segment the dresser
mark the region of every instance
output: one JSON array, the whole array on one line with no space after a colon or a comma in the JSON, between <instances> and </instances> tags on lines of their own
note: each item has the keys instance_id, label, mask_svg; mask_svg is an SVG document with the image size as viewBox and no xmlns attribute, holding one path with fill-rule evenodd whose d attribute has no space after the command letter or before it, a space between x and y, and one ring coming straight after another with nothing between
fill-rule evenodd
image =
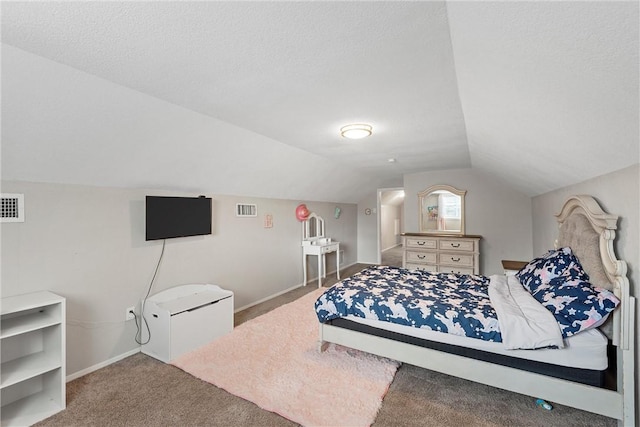
<instances>
[{"instance_id":1,"label":"dresser","mask_svg":"<svg viewBox=\"0 0 640 427\"><path fill-rule=\"evenodd\" d=\"M473 235L438 235L422 233L403 233L403 267L410 269L416 269L434 272L445 272L461 274L480 274L480 268L479 261L481 236Z\"/></svg>"}]
</instances>

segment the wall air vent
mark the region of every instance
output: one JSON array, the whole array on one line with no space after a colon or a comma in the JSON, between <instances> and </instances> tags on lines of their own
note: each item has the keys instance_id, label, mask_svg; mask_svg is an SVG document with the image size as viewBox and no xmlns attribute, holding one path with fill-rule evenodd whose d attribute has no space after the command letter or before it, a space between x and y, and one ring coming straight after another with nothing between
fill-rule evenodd
<instances>
[{"instance_id":1,"label":"wall air vent","mask_svg":"<svg viewBox=\"0 0 640 427\"><path fill-rule=\"evenodd\" d=\"M236 216L239 217L257 217L257 205L255 204L236 204Z\"/></svg>"},{"instance_id":2,"label":"wall air vent","mask_svg":"<svg viewBox=\"0 0 640 427\"><path fill-rule=\"evenodd\" d=\"M0 222L24 222L24 194L0 193Z\"/></svg>"}]
</instances>

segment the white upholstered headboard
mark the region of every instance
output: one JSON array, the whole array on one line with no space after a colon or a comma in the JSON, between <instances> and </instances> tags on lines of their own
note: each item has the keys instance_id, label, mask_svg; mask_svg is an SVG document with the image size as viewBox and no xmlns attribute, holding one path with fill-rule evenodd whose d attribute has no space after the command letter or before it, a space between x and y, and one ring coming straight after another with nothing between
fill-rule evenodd
<instances>
[{"instance_id":1,"label":"white upholstered headboard","mask_svg":"<svg viewBox=\"0 0 640 427\"><path fill-rule=\"evenodd\" d=\"M559 234L556 243L556 247L570 247L589 276L592 285L612 290L621 301L621 305L613 312L613 324L611 330L604 330L616 345L625 346L628 341L628 333L626 325L628 325L629 283L626 276L627 270L626 262L617 259L614 251L613 244L616 234L618 216L604 212L598 203L592 196L584 195L576 195L567 199L560 212L556 216L559 223Z\"/></svg>"}]
</instances>

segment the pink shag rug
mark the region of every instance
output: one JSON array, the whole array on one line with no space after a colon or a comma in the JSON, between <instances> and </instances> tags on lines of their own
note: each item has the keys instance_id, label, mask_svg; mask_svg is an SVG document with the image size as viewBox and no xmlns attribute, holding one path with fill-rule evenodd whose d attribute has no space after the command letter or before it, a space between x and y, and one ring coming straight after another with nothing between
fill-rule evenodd
<instances>
[{"instance_id":1,"label":"pink shag rug","mask_svg":"<svg viewBox=\"0 0 640 427\"><path fill-rule=\"evenodd\" d=\"M292 302L238 326L230 333L200 348L185 354L174 360L172 364L196 377L220 387L231 393L254 403L263 409L277 413L293 421L306 426L367 426L372 424L398 367L398 362L332 344L325 352L319 353L317 347L319 326L314 307L314 302L324 289L319 289Z\"/></svg>"}]
</instances>

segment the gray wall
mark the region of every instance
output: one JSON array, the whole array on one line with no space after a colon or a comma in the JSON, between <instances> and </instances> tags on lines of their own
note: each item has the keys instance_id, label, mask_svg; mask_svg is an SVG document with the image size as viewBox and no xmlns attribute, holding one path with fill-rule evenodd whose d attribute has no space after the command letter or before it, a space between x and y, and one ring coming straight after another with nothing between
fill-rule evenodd
<instances>
[{"instance_id":1,"label":"gray wall","mask_svg":"<svg viewBox=\"0 0 640 427\"><path fill-rule=\"evenodd\" d=\"M404 216L405 232L417 232L419 223L418 214L418 193L431 185L446 184L467 191L465 198L465 234L482 235L480 262L482 275L502 274L501 259L529 260L532 256L532 234L531 201L530 197L512 189L502 181L476 170L468 169L456 169L409 174L404 176L405 203Z\"/></svg>"},{"instance_id":2,"label":"gray wall","mask_svg":"<svg viewBox=\"0 0 640 427\"><path fill-rule=\"evenodd\" d=\"M145 194L164 195L198 195L152 190L107 188L3 181L2 192L25 194L25 223L2 223L2 297L48 289L68 298L67 373L72 375L136 349L134 321L124 322L125 308L137 304L146 293L161 251L162 241L146 242L144 238L144 198ZM300 285L302 281L301 242L301 225L294 217L295 207L302 202L325 219L326 234L341 243L344 254L343 267L356 262L356 205L218 195L213 196L213 235L167 240L165 253L152 293L177 285L191 283L212 283L235 292L236 308L246 306ZM235 218L235 203L257 203L258 218ZM273 228L264 228L264 214L273 214ZM335 256L327 258L329 272L335 270ZM315 258L309 257L311 278L315 276ZM342 210L339 220L333 217L336 205Z\"/></svg>"},{"instance_id":3,"label":"gray wall","mask_svg":"<svg viewBox=\"0 0 640 427\"><path fill-rule=\"evenodd\" d=\"M378 249L378 228L377 193L374 192L369 194L358 202L357 223L358 254L357 258L359 263L369 264L373 264L377 263L379 254ZM366 216L365 209L371 209L371 214Z\"/></svg>"},{"instance_id":4,"label":"gray wall","mask_svg":"<svg viewBox=\"0 0 640 427\"><path fill-rule=\"evenodd\" d=\"M558 211L568 196L581 194L587 194L595 197L605 211L619 216L618 227L614 248L618 259L627 261L629 279L632 295L640 297L640 251L639 247L640 235L640 166L637 165L608 174L532 198L533 224L534 237L533 242L534 254L538 255L553 247L553 243L557 235L557 223L554 215ZM636 341L640 328L640 316L636 316ZM636 351L636 370L639 364L640 354ZM636 371L636 390L638 390L638 372ZM640 407L635 409L640 412Z\"/></svg>"},{"instance_id":5,"label":"gray wall","mask_svg":"<svg viewBox=\"0 0 640 427\"><path fill-rule=\"evenodd\" d=\"M400 233L402 229L402 205L381 205L380 215L381 225L380 230L381 250L383 251L394 247L401 243L401 238ZM395 223L398 219L399 229L397 236L395 233Z\"/></svg>"},{"instance_id":6,"label":"gray wall","mask_svg":"<svg viewBox=\"0 0 640 427\"><path fill-rule=\"evenodd\" d=\"M2 224L2 297L41 290L51 290L68 298L68 371L70 375L135 349L133 322L123 323L125 308L138 302L145 294L161 249L161 242L144 242L144 195L149 194L182 194L175 192L3 181L2 192L25 193L26 223ZM639 169L638 165L530 199L480 172L467 169L430 172L405 176L405 231L417 231L417 193L430 185L446 183L466 190L467 234L482 234L482 274L500 273L500 259L529 259L551 247L557 233L554 216L567 196L581 193L594 195L607 211L621 216L616 247L618 257L627 261L634 294L639 296ZM301 225L294 218L294 209L300 201L217 195L211 195L214 200L214 230L212 236L168 240L165 255L153 292L184 283L216 283L235 292L238 309L302 284L300 245ZM356 262L375 263L377 259L377 213L365 215L365 208L376 209L376 193L370 193L356 205L306 201L308 208L325 218L327 235L340 242L344 253L343 267ZM255 218L235 218L234 210L236 202L257 203L259 216ZM266 213L274 215L273 229L262 228ZM333 215L335 206L339 206L343 212L338 220ZM335 270L334 258L329 256L328 270ZM310 259L311 275L315 263Z\"/></svg>"}]
</instances>

